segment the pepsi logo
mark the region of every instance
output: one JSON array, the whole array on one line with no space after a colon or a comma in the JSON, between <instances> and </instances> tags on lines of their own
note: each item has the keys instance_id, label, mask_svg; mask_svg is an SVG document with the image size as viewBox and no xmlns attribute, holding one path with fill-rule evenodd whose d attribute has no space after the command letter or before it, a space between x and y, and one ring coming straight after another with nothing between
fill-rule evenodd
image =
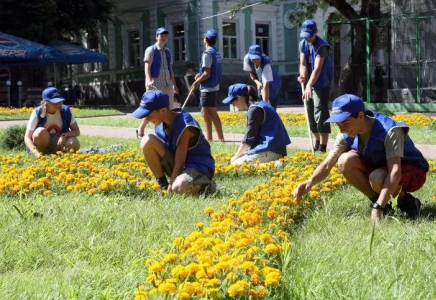
<instances>
[{"instance_id":1,"label":"pepsi logo","mask_svg":"<svg viewBox=\"0 0 436 300\"><path fill-rule=\"evenodd\" d=\"M64 53L75 53L75 54L83 52L83 51L78 48L73 47L69 46L56 46L55 48Z\"/></svg>"},{"instance_id":2,"label":"pepsi logo","mask_svg":"<svg viewBox=\"0 0 436 300\"><path fill-rule=\"evenodd\" d=\"M10 39L4 38L5 37L0 37L0 46L10 47L14 47L18 45L18 43Z\"/></svg>"}]
</instances>

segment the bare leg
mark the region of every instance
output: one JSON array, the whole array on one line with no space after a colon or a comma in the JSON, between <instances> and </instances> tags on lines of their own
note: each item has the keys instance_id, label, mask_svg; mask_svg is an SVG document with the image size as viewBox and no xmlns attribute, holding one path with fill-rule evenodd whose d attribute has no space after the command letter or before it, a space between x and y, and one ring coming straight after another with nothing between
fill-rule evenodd
<instances>
[{"instance_id":1,"label":"bare leg","mask_svg":"<svg viewBox=\"0 0 436 300\"><path fill-rule=\"evenodd\" d=\"M372 171L370 175L369 176L369 181L371 185L373 190L378 193L380 193L383 187L386 178L388 174L385 170L381 169L377 169L373 171ZM401 190L401 186L398 185L396 189L393 191L393 195L391 196L396 196L397 194L399 199L403 198L405 194L405 192Z\"/></svg>"},{"instance_id":2,"label":"bare leg","mask_svg":"<svg viewBox=\"0 0 436 300\"><path fill-rule=\"evenodd\" d=\"M212 141L212 120L210 116L206 107L202 107L201 110L202 115L205 122L206 133L206 137L208 141Z\"/></svg>"},{"instance_id":3,"label":"bare leg","mask_svg":"<svg viewBox=\"0 0 436 300\"><path fill-rule=\"evenodd\" d=\"M329 134L327 133L323 134L318 134L319 136L320 144L327 145L328 141Z\"/></svg>"},{"instance_id":4,"label":"bare leg","mask_svg":"<svg viewBox=\"0 0 436 300\"><path fill-rule=\"evenodd\" d=\"M165 146L162 141L159 140L156 136L152 134L148 134L142 138L141 143L141 148L145 159L150 169L155 177L159 178L165 175L161 165L161 161L165 154Z\"/></svg>"},{"instance_id":5,"label":"bare leg","mask_svg":"<svg viewBox=\"0 0 436 300\"><path fill-rule=\"evenodd\" d=\"M172 192L177 193L196 194L200 192L203 186L201 185L193 185L185 180L184 180L183 176L178 176L172 185Z\"/></svg>"},{"instance_id":6,"label":"bare leg","mask_svg":"<svg viewBox=\"0 0 436 300\"><path fill-rule=\"evenodd\" d=\"M46 129L42 127L39 127L34 131L32 136L33 142L37 150L41 153L45 153L50 145L50 135Z\"/></svg>"},{"instance_id":7,"label":"bare leg","mask_svg":"<svg viewBox=\"0 0 436 300\"><path fill-rule=\"evenodd\" d=\"M65 151L68 151L72 149L76 152L77 151L80 149L80 143L76 137L69 137L66 143L65 148L66 148Z\"/></svg>"},{"instance_id":8,"label":"bare leg","mask_svg":"<svg viewBox=\"0 0 436 300\"><path fill-rule=\"evenodd\" d=\"M212 122L214 126L219 140L224 140L223 130L222 128L222 124L216 109L215 107L202 107L202 113L206 124L206 116L206 114L209 121L210 131L209 133L208 127L207 123L206 125L207 135L207 140L212 140Z\"/></svg>"},{"instance_id":9,"label":"bare leg","mask_svg":"<svg viewBox=\"0 0 436 300\"><path fill-rule=\"evenodd\" d=\"M363 165L360 156L355 151L350 151L343 154L339 157L338 163L338 167L341 172L347 180L351 184L369 198L376 196L378 193L374 191L368 179L365 166Z\"/></svg>"}]
</instances>

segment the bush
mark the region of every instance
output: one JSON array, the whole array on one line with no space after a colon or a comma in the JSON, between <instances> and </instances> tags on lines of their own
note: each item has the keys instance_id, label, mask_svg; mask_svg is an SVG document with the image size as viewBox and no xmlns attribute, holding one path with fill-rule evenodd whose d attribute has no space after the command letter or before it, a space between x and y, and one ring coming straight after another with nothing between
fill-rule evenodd
<instances>
[{"instance_id":1,"label":"bush","mask_svg":"<svg viewBox=\"0 0 436 300\"><path fill-rule=\"evenodd\" d=\"M24 137L26 130L26 126L24 125L15 125L10 127L9 127L4 130L0 133L0 148L7 150L25 150L26 148L24 141Z\"/></svg>"}]
</instances>

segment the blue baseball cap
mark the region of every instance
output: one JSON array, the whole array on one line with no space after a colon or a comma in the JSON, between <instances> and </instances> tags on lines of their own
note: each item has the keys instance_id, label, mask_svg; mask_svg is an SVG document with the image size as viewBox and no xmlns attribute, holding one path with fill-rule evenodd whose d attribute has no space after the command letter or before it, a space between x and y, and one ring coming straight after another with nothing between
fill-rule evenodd
<instances>
[{"instance_id":1,"label":"blue baseball cap","mask_svg":"<svg viewBox=\"0 0 436 300\"><path fill-rule=\"evenodd\" d=\"M218 35L216 31L212 29L210 30L208 30L204 36L205 37L210 40L216 41L215 40L217 39Z\"/></svg>"},{"instance_id":2,"label":"blue baseball cap","mask_svg":"<svg viewBox=\"0 0 436 300\"><path fill-rule=\"evenodd\" d=\"M360 97L350 94L345 94L335 99L332 105L332 112L330 118L325 121L324 124L329 123L340 123L344 121L350 117L354 113L360 112L361 111L365 111L364 103Z\"/></svg>"},{"instance_id":3,"label":"blue baseball cap","mask_svg":"<svg viewBox=\"0 0 436 300\"><path fill-rule=\"evenodd\" d=\"M250 60L255 59L261 59L261 57L263 53L260 45L254 45L250 46L248 51L249 57Z\"/></svg>"},{"instance_id":4,"label":"blue baseball cap","mask_svg":"<svg viewBox=\"0 0 436 300\"><path fill-rule=\"evenodd\" d=\"M168 30L166 28L162 27L160 29L159 27L156 31L156 35L164 34L168 34Z\"/></svg>"},{"instance_id":5,"label":"blue baseball cap","mask_svg":"<svg viewBox=\"0 0 436 300\"><path fill-rule=\"evenodd\" d=\"M236 84L229 86L228 91L228 97L223 100L222 103L224 104L228 104L233 101L233 100L239 96L243 96L248 94L248 88L246 84L236 83L238 84Z\"/></svg>"},{"instance_id":6,"label":"blue baseball cap","mask_svg":"<svg viewBox=\"0 0 436 300\"><path fill-rule=\"evenodd\" d=\"M65 100L65 99L61 97L60 93L57 88L51 87L50 88L46 88L42 93L42 100L49 101L52 103L57 103Z\"/></svg>"},{"instance_id":7,"label":"blue baseball cap","mask_svg":"<svg viewBox=\"0 0 436 300\"><path fill-rule=\"evenodd\" d=\"M163 108L169 108L169 96L163 92L159 90L151 90L144 93L141 99L140 105L132 114L133 117L140 119L144 118L150 115L154 111Z\"/></svg>"},{"instance_id":8,"label":"blue baseball cap","mask_svg":"<svg viewBox=\"0 0 436 300\"><path fill-rule=\"evenodd\" d=\"M301 26L301 30L300 37L303 38L310 38L317 33L317 25L315 21L311 19L307 19L309 20L304 21L302 25Z\"/></svg>"}]
</instances>

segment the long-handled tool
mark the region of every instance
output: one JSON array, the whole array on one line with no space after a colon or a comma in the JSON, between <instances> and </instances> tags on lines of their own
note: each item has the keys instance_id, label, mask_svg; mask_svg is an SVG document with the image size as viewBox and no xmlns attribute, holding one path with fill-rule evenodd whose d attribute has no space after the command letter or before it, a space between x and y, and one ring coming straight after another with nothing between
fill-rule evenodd
<instances>
[{"instance_id":1,"label":"long-handled tool","mask_svg":"<svg viewBox=\"0 0 436 300\"><path fill-rule=\"evenodd\" d=\"M193 89L190 89L190 93L189 91L188 95L185 100L182 106L180 107L183 109L187 103L187 102L191 95L193 91Z\"/></svg>"},{"instance_id":2,"label":"long-handled tool","mask_svg":"<svg viewBox=\"0 0 436 300\"><path fill-rule=\"evenodd\" d=\"M310 128L308 115L307 108L306 99L303 98L304 108L306 121L308 132L311 148L312 154L315 155L315 152L313 144L312 135ZM303 94L304 96L304 90L305 90L303 82L301 82L302 95Z\"/></svg>"}]
</instances>

